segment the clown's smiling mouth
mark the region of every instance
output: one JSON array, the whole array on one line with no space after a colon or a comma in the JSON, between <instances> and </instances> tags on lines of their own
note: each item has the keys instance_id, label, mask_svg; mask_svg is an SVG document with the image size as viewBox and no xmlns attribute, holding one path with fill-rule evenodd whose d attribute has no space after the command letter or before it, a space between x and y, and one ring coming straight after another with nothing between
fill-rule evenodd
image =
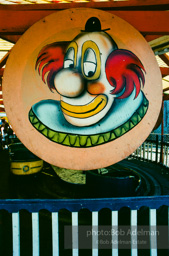
<instances>
[{"instance_id":1,"label":"clown's smiling mouth","mask_svg":"<svg viewBox=\"0 0 169 256\"><path fill-rule=\"evenodd\" d=\"M106 95L99 95L92 100L92 101L85 105L72 105L67 103L63 101L61 101L61 108L63 113L69 116L77 118L87 118L92 116L95 115L103 110L107 104L107 102L108 100Z\"/></svg>"},{"instance_id":2,"label":"clown's smiling mouth","mask_svg":"<svg viewBox=\"0 0 169 256\"><path fill-rule=\"evenodd\" d=\"M73 134L61 132L52 129L48 127L42 122L40 121L32 109L29 112L29 119L32 125L43 135L53 142L67 146L74 147L79 147L84 148L91 147L103 144L114 140L120 137L136 126L143 118L145 115L148 109L148 104L149 106L148 99L144 98L142 103L140 106L131 117L129 120L120 126L110 131L98 134L89 135L91 134L86 135L80 134Z\"/></svg>"}]
</instances>

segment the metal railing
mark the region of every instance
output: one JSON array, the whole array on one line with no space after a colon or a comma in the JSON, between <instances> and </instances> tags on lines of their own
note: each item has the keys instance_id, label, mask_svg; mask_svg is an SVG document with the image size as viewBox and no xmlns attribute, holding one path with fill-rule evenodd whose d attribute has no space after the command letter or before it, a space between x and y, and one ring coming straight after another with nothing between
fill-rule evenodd
<instances>
[{"instance_id":1,"label":"metal railing","mask_svg":"<svg viewBox=\"0 0 169 256\"><path fill-rule=\"evenodd\" d=\"M162 164L168 167L169 167L169 137L168 135L166 136L157 135L151 134L142 145L138 148L136 150L132 155L134 157L138 159L141 159L158 163Z\"/></svg>"},{"instance_id":2,"label":"metal railing","mask_svg":"<svg viewBox=\"0 0 169 256\"><path fill-rule=\"evenodd\" d=\"M65 238L60 237L59 228L60 223L59 218L59 211L62 209L67 209L71 215L71 221L72 235L71 237L72 251L69 255L78 256L80 252L79 241L80 234L78 233L79 227L79 211L83 209L88 209L91 213L91 230L95 229L95 234L91 236L92 241L91 246L91 256L98 256L100 248L99 239L101 239L98 232L96 230L99 230L99 211L106 208L110 210L111 214L109 215L111 225L114 230L119 230L119 210L126 206L130 211L130 221L128 224L131 230L130 237L130 250L132 256L137 256L140 248L137 244L138 237L137 233L138 227L138 211L144 207L149 207L149 224L150 256L158 256L158 235L154 232L158 229L157 222L157 209L165 205L168 210L169 202L169 196L159 196L157 197L110 198L98 199L57 199L47 200L43 199L23 200L15 199L17 200L0 200L0 210L5 210L11 213L12 223L12 236L13 256L20 256L21 237L20 232L20 211L24 209L30 212L32 221L32 256L41 256L40 243L39 212L43 209L48 210L51 215L51 221L52 253L47 255L59 256L66 255L63 251L62 254L59 247L60 240ZM115 232L111 236L111 253L112 256L119 256L119 249L118 242L113 243L114 240L118 241L119 233ZM168 230L169 211L168 212L168 216L166 217L167 229ZM142 214L144 216L144 210ZM108 216L105 216L106 220Z\"/></svg>"}]
</instances>

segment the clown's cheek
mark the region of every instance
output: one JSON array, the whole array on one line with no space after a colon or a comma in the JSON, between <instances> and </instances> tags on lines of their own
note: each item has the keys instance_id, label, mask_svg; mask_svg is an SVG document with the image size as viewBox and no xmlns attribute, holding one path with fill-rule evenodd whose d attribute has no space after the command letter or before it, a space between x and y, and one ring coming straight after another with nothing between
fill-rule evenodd
<instances>
[{"instance_id":1,"label":"clown's cheek","mask_svg":"<svg viewBox=\"0 0 169 256\"><path fill-rule=\"evenodd\" d=\"M105 87L103 83L99 82L92 82L94 83L89 83L87 87L87 90L90 94L94 95L103 94L105 91Z\"/></svg>"}]
</instances>

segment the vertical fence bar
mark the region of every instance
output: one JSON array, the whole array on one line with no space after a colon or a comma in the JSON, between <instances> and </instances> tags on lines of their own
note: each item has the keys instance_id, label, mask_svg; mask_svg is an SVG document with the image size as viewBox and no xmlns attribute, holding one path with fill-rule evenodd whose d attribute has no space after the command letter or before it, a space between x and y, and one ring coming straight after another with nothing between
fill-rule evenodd
<instances>
[{"instance_id":1,"label":"vertical fence bar","mask_svg":"<svg viewBox=\"0 0 169 256\"><path fill-rule=\"evenodd\" d=\"M132 157L137 158L137 150L136 150L132 153Z\"/></svg>"},{"instance_id":2,"label":"vertical fence bar","mask_svg":"<svg viewBox=\"0 0 169 256\"><path fill-rule=\"evenodd\" d=\"M139 157L139 148L137 148L137 160Z\"/></svg>"},{"instance_id":3,"label":"vertical fence bar","mask_svg":"<svg viewBox=\"0 0 169 256\"><path fill-rule=\"evenodd\" d=\"M33 252L33 256L39 256L40 254L39 238L39 213L37 212L33 213L32 214L32 238Z\"/></svg>"},{"instance_id":4,"label":"vertical fence bar","mask_svg":"<svg viewBox=\"0 0 169 256\"><path fill-rule=\"evenodd\" d=\"M169 233L169 206L168 208L168 235ZM168 236L168 245L169 243L169 234Z\"/></svg>"},{"instance_id":5,"label":"vertical fence bar","mask_svg":"<svg viewBox=\"0 0 169 256\"><path fill-rule=\"evenodd\" d=\"M153 160L153 143L151 141L151 155L150 158L152 162Z\"/></svg>"},{"instance_id":6,"label":"vertical fence bar","mask_svg":"<svg viewBox=\"0 0 169 256\"><path fill-rule=\"evenodd\" d=\"M156 135L156 155L155 160L157 164L158 161L158 135Z\"/></svg>"},{"instance_id":7,"label":"vertical fence bar","mask_svg":"<svg viewBox=\"0 0 169 256\"><path fill-rule=\"evenodd\" d=\"M149 141L147 144L147 160L149 160Z\"/></svg>"},{"instance_id":8,"label":"vertical fence bar","mask_svg":"<svg viewBox=\"0 0 169 256\"><path fill-rule=\"evenodd\" d=\"M140 158L142 158L142 145L139 147L140 151Z\"/></svg>"},{"instance_id":9,"label":"vertical fence bar","mask_svg":"<svg viewBox=\"0 0 169 256\"><path fill-rule=\"evenodd\" d=\"M165 164L166 158L166 148L167 148L165 144L164 147L163 151L164 149L163 154L163 164Z\"/></svg>"},{"instance_id":10,"label":"vertical fence bar","mask_svg":"<svg viewBox=\"0 0 169 256\"><path fill-rule=\"evenodd\" d=\"M136 153L137 159L139 156L139 149L137 148Z\"/></svg>"},{"instance_id":11,"label":"vertical fence bar","mask_svg":"<svg viewBox=\"0 0 169 256\"><path fill-rule=\"evenodd\" d=\"M78 256L79 254L78 238L78 212L72 212L72 255L74 256Z\"/></svg>"},{"instance_id":12,"label":"vertical fence bar","mask_svg":"<svg viewBox=\"0 0 169 256\"><path fill-rule=\"evenodd\" d=\"M53 256L59 256L59 225L58 212L52 212L52 248Z\"/></svg>"},{"instance_id":13,"label":"vertical fence bar","mask_svg":"<svg viewBox=\"0 0 169 256\"><path fill-rule=\"evenodd\" d=\"M156 209L150 209L150 255L153 256L157 256L157 242L156 227Z\"/></svg>"},{"instance_id":14,"label":"vertical fence bar","mask_svg":"<svg viewBox=\"0 0 169 256\"><path fill-rule=\"evenodd\" d=\"M20 256L20 227L19 212L14 213L16 212L12 213L12 225L13 241L13 256Z\"/></svg>"},{"instance_id":15,"label":"vertical fence bar","mask_svg":"<svg viewBox=\"0 0 169 256\"><path fill-rule=\"evenodd\" d=\"M136 256L138 255L137 240L137 210L131 210L131 256Z\"/></svg>"},{"instance_id":16,"label":"vertical fence bar","mask_svg":"<svg viewBox=\"0 0 169 256\"><path fill-rule=\"evenodd\" d=\"M117 234L118 228L118 211L112 211L112 256L118 256L118 234L117 236L118 232Z\"/></svg>"},{"instance_id":17,"label":"vertical fence bar","mask_svg":"<svg viewBox=\"0 0 169 256\"><path fill-rule=\"evenodd\" d=\"M163 133L161 136L161 140L160 147L161 145L160 156L160 163L163 163L164 151L163 152L164 148L163 139Z\"/></svg>"},{"instance_id":18,"label":"vertical fence bar","mask_svg":"<svg viewBox=\"0 0 169 256\"><path fill-rule=\"evenodd\" d=\"M143 158L145 161L145 141L143 144Z\"/></svg>"},{"instance_id":19,"label":"vertical fence bar","mask_svg":"<svg viewBox=\"0 0 169 256\"><path fill-rule=\"evenodd\" d=\"M93 211L92 214L92 256L98 256L98 245L99 241L98 232L98 213L97 211Z\"/></svg>"},{"instance_id":20,"label":"vertical fence bar","mask_svg":"<svg viewBox=\"0 0 169 256\"><path fill-rule=\"evenodd\" d=\"M165 161L167 167L168 163L168 147L167 145L166 156L166 163Z\"/></svg>"}]
</instances>

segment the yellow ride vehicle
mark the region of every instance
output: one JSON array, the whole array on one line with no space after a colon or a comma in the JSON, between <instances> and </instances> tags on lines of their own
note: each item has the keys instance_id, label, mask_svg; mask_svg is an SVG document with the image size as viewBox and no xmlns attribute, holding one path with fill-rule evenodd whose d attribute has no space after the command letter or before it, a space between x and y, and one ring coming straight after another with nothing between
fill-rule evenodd
<instances>
[{"instance_id":1,"label":"yellow ride vehicle","mask_svg":"<svg viewBox=\"0 0 169 256\"><path fill-rule=\"evenodd\" d=\"M40 159L27 149L23 144L19 142L20 143L16 143L9 145L10 166L10 169L13 174L18 175L27 175L34 174L41 171L43 167L43 160Z\"/></svg>"}]
</instances>

